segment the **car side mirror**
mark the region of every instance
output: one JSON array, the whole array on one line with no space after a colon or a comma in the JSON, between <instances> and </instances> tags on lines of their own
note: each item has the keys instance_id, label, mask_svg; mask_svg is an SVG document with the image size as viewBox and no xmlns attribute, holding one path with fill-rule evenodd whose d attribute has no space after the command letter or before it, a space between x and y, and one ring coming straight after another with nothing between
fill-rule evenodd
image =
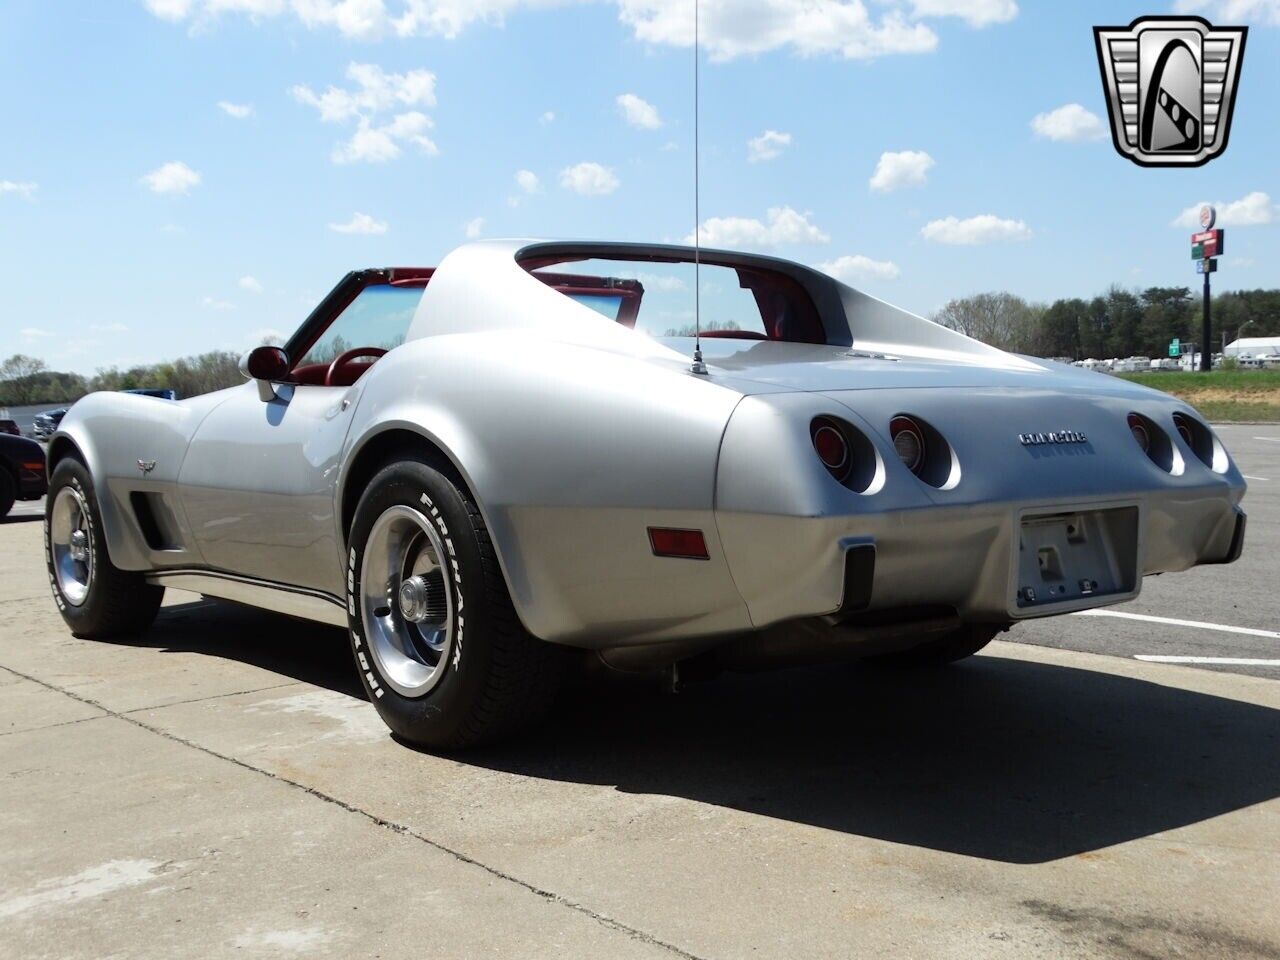
<instances>
[{"instance_id":1,"label":"car side mirror","mask_svg":"<svg viewBox=\"0 0 1280 960\"><path fill-rule=\"evenodd\" d=\"M242 358L239 365L241 373L248 379L256 380L258 387L259 396L265 403L277 398L274 384L287 378L289 371L289 359L281 348L269 345L263 345L249 351Z\"/></svg>"}]
</instances>

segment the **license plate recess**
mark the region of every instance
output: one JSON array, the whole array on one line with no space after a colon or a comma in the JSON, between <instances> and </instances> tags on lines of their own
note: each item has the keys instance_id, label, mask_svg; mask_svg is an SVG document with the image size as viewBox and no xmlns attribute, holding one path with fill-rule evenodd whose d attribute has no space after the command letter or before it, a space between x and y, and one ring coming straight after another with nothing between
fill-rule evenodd
<instances>
[{"instance_id":1,"label":"license plate recess","mask_svg":"<svg viewBox=\"0 0 1280 960\"><path fill-rule=\"evenodd\" d=\"M1105 509L1026 514L1021 518L1016 577L1016 608L1028 613L1037 608L1068 604L1076 609L1096 605L1105 598L1134 593L1138 579L1137 565L1139 514L1136 505Z\"/></svg>"}]
</instances>

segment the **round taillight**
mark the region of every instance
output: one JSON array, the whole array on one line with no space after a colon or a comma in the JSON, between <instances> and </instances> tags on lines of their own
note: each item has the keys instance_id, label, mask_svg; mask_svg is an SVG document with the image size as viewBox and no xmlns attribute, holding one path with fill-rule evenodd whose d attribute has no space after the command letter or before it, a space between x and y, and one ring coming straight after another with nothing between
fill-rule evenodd
<instances>
[{"instance_id":1,"label":"round taillight","mask_svg":"<svg viewBox=\"0 0 1280 960\"><path fill-rule=\"evenodd\" d=\"M851 465L851 456L848 442L843 432L834 422L823 418L814 419L811 428L811 437L816 453L823 464L836 480L843 482L849 473Z\"/></svg>"},{"instance_id":2,"label":"round taillight","mask_svg":"<svg viewBox=\"0 0 1280 960\"><path fill-rule=\"evenodd\" d=\"M890 422L890 433L895 452L906 467L918 476L924 465L926 448L923 432L917 423L909 417L897 416Z\"/></svg>"},{"instance_id":3,"label":"round taillight","mask_svg":"<svg viewBox=\"0 0 1280 960\"><path fill-rule=\"evenodd\" d=\"M1128 424L1132 435L1144 453L1150 454L1151 446L1151 439L1150 434L1143 420L1139 415L1132 413L1128 416Z\"/></svg>"},{"instance_id":4,"label":"round taillight","mask_svg":"<svg viewBox=\"0 0 1280 960\"><path fill-rule=\"evenodd\" d=\"M814 437L815 448L824 464L832 471L839 471L846 466L848 459L848 448L843 438L833 427L823 426L816 431Z\"/></svg>"},{"instance_id":5,"label":"round taillight","mask_svg":"<svg viewBox=\"0 0 1280 960\"><path fill-rule=\"evenodd\" d=\"M837 483L858 494L870 495L876 493L884 486L884 463L875 447L858 428L835 416L819 415L810 422L810 436L815 453L825 469Z\"/></svg>"},{"instance_id":6,"label":"round taillight","mask_svg":"<svg viewBox=\"0 0 1280 960\"><path fill-rule=\"evenodd\" d=\"M1197 419L1181 412L1176 412L1171 416L1177 432L1184 443L1199 460L1215 472L1224 473L1229 467L1229 460L1224 449L1207 426Z\"/></svg>"}]
</instances>

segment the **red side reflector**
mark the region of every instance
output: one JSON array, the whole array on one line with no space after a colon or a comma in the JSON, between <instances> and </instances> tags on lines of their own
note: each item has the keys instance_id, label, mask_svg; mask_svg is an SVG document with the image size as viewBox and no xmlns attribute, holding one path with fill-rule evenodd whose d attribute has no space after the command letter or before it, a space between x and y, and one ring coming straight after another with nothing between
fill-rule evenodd
<instances>
[{"instance_id":1,"label":"red side reflector","mask_svg":"<svg viewBox=\"0 0 1280 960\"><path fill-rule=\"evenodd\" d=\"M32 472L43 473L46 465L42 462L21 463L22 468Z\"/></svg>"},{"instance_id":2,"label":"red side reflector","mask_svg":"<svg viewBox=\"0 0 1280 960\"><path fill-rule=\"evenodd\" d=\"M710 559L702 531L698 530L649 527L648 533L653 553L657 556L705 560Z\"/></svg>"}]
</instances>

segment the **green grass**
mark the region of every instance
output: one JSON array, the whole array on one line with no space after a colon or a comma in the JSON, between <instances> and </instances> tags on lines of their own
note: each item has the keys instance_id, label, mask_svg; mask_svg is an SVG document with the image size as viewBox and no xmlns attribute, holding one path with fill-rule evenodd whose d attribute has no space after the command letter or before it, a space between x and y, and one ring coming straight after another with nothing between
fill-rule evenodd
<instances>
[{"instance_id":1,"label":"green grass","mask_svg":"<svg viewBox=\"0 0 1280 960\"><path fill-rule=\"evenodd\" d=\"M1174 395L1195 407L1209 420L1220 422L1243 421L1280 421L1280 371L1237 371L1200 373L1180 372L1160 372L1121 374L1122 378Z\"/></svg>"}]
</instances>

